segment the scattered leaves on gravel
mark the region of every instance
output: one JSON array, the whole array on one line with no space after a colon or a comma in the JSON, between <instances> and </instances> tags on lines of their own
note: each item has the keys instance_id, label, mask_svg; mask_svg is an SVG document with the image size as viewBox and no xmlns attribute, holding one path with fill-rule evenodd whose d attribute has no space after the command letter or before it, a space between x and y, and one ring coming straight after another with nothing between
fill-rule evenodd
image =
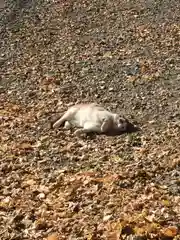
<instances>
[{"instance_id":1,"label":"scattered leaves on gravel","mask_svg":"<svg viewBox=\"0 0 180 240\"><path fill-rule=\"evenodd\" d=\"M180 153L179 149L180 123L179 117L180 103L179 37L180 29L179 20L180 4L176 1L89 1L85 0L37 1L12 1L8 0L4 9L0 9L1 18L0 23L1 44L0 63L1 70L0 83L0 159L0 239L43 239L50 240L67 239L71 240L78 239L140 240L145 239L180 239ZM62 129L54 130L49 127L51 119L60 114L75 102L91 102L93 101L101 103L107 108L124 115L141 128L139 132L112 137L99 135L92 138L78 139L70 132Z\"/></svg>"}]
</instances>

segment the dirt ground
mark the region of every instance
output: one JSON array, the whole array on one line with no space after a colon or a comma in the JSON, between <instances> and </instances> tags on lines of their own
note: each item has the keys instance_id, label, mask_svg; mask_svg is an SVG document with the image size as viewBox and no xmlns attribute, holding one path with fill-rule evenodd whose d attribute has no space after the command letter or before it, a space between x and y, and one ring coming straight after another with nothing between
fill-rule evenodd
<instances>
[{"instance_id":1,"label":"dirt ground","mask_svg":"<svg viewBox=\"0 0 180 240\"><path fill-rule=\"evenodd\" d=\"M65 0L28 0L6 1L6 7L0 10L0 127L0 240L40 239L55 240L61 239L74 240L95 240L106 239L111 240L180 239L180 67L180 3L176 1L145 1ZM80 139L74 136L72 132L61 129L55 130L49 127L50 120L76 102L97 102L109 109L125 116L133 123L139 127L140 131L114 136L99 135Z\"/></svg>"}]
</instances>

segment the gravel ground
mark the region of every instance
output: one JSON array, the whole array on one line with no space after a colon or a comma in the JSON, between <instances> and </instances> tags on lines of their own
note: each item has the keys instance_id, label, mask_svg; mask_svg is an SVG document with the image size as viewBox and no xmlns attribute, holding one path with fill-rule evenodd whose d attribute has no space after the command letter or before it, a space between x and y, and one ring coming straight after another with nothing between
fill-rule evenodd
<instances>
[{"instance_id":1,"label":"gravel ground","mask_svg":"<svg viewBox=\"0 0 180 240\"><path fill-rule=\"evenodd\" d=\"M178 1L147 1L63 0L20 0L16 1L6 1L6 7L0 10L0 69L0 132L0 157L0 240L40 239L55 240L61 239L74 240L89 240L106 239L111 240L180 239L180 126L180 47L180 5ZM140 127L140 131L119 136L108 136L100 135L79 139L69 132L62 129L54 130L49 127L50 121L70 105L79 102L95 102L103 104L107 108L125 116L133 123Z\"/></svg>"}]
</instances>

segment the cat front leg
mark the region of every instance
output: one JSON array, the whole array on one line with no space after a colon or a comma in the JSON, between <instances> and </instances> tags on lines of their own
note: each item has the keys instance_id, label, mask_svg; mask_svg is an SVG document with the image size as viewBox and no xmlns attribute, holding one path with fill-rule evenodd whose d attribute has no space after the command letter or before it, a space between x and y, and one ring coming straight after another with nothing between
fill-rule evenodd
<instances>
[{"instance_id":1,"label":"cat front leg","mask_svg":"<svg viewBox=\"0 0 180 240\"><path fill-rule=\"evenodd\" d=\"M98 133L101 133L101 127L100 125L95 123L96 122L94 122L89 121L85 123L83 128L77 129L74 134L79 137L83 135L81 134L88 133L96 133L94 132Z\"/></svg>"},{"instance_id":2,"label":"cat front leg","mask_svg":"<svg viewBox=\"0 0 180 240\"><path fill-rule=\"evenodd\" d=\"M113 120L109 118L105 119L104 119L102 124L101 127L101 132L104 133L108 132L108 131L112 130Z\"/></svg>"}]
</instances>

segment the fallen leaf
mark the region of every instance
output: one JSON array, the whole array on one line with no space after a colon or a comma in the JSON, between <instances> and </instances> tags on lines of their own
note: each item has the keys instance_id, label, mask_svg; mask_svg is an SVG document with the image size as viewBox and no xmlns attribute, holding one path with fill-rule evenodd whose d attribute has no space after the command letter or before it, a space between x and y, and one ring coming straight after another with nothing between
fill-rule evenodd
<instances>
[{"instance_id":1,"label":"fallen leaf","mask_svg":"<svg viewBox=\"0 0 180 240\"><path fill-rule=\"evenodd\" d=\"M138 235L143 235L146 231L147 230L142 227L136 227L133 229L135 234Z\"/></svg>"},{"instance_id":2,"label":"fallen leaf","mask_svg":"<svg viewBox=\"0 0 180 240\"><path fill-rule=\"evenodd\" d=\"M112 58L112 55L110 51L106 52L103 56L103 58Z\"/></svg>"},{"instance_id":3,"label":"fallen leaf","mask_svg":"<svg viewBox=\"0 0 180 240\"><path fill-rule=\"evenodd\" d=\"M170 207L170 202L167 200L162 200L162 203L163 205L168 207L169 205Z\"/></svg>"},{"instance_id":4,"label":"fallen leaf","mask_svg":"<svg viewBox=\"0 0 180 240\"><path fill-rule=\"evenodd\" d=\"M57 233L54 233L50 235L47 237L47 240L58 240L59 239Z\"/></svg>"},{"instance_id":5,"label":"fallen leaf","mask_svg":"<svg viewBox=\"0 0 180 240\"><path fill-rule=\"evenodd\" d=\"M38 230L42 230L46 229L48 225L47 222L43 219L39 219L35 221L34 226L35 224L35 229Z\"/></svg>"},{"instance_id":6,"label":"fallen leaf","mask_svg":"<svg viewBox=\"0 0 180 240\"><path fill-rule=\"evenodd\" d=\"M144 220L147 220L149 222L153 222L154 218L154 215L150 215L148 216L143 217L146 219Z\"/></svg>"},{"instance_id":7,"label":"fallen leaf","mask_svg":"<svg viewBox=\"0 0 180 240\"><path fill-rule=\"evenodd\" d=\"M20 111L20 107L17 105L13 105L12 108L12 110L16 112Z\"/></svg>"},{"instance_id":8,"label":"fallen leaf","mask_svg":"<svg viewBox=\"0 0 180 240\"><path fill-rule=\"evenodd\" d=\"M19 146L20 149L28 150L32 150L33 148L33 147L30 143L24 142L25 143L21 143Z\"/></svg>"},{"instance_id":9,"label":"fallen leaf","mask_svg":"<svg viewBox=\"0 0 180 240\"><path fill-rule=\"evenodd\" d=\"M138 78L135 76L129 76L128 75L127 80L132 82L136 80Z\"/></svg>"},{"instance_id":10,"label":"fallen leaf","mask_svg":"<svg viewBox=\"0 0 180 240\"><path fill-rule=\"evenodd\" d=\"M152 75L144 74L143 76L142 74L142 79L146 81L147 80L152 80Z\"/></svg>"},{"instance_id":11,"label":"fallen leaf","mask_svg":"<svg viewBox=\"0 0 180 240\"><path fill-rule=\"evenodd\" d=\"M115 232L113 233L109 233L108 235L108 239L111 240L119 240L120 238L120 233L119 232Z\"/></svg>"},{"instance_id":12,"label":"fallen leaf","mask_svg":"<svg viewBox=\"0 0 180 240\"><path fill-rule=\"evenodd\" d=\"M175 237L176 236L178 232L178 228L175 226L172 226L168 227L162 230L162 234L167 237Z\"/></svg>"},{"instance_id":13,"label":"fallen leaf","mask_svg":"<svg viewBox=\"0 0 180 240\"><path fill-rule=\"evenodd\" d=\"M30 179L24 182L25 185L29 185L30 186L35 185L36 181L32 179Z\"/></svg>"},{"instance_id":14,"label":"fallen leaf","mask_svg":"<svg viewBox=\"0 0 180 240\"><path fill-rule=\"evenodd\" d=\"M142 65L141 68L141 72L142 74L146 73L149 69L150 68L146 65Z\"/></svg>"}]
</instances>

